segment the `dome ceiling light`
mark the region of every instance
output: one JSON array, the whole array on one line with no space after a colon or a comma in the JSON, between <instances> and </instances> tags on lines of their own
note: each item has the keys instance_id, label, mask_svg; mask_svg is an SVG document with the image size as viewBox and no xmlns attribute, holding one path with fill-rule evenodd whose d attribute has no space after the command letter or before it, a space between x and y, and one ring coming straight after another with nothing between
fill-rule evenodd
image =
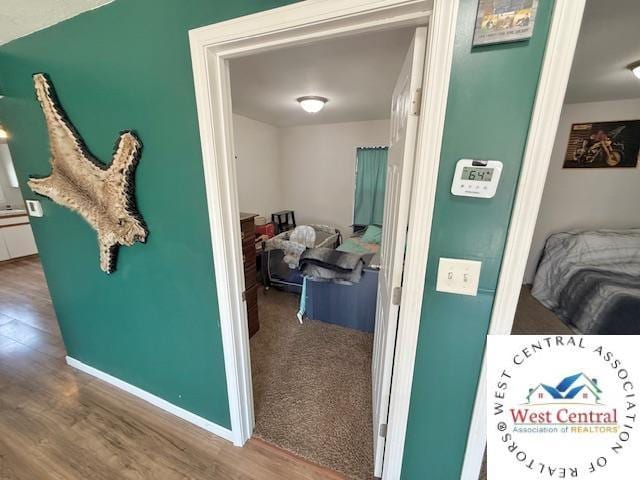
<instances>
[{"instance_id":1,"label":"dome ceiling light","mask_svg":"<svg viewBox=\"0 0 640 480\"><path fill-rule=\"evenodd\" d=\"M303 96L296 99L300 105L302 109L309 113L313 114L317 113L323 109L328 100L327 98L319 96Z\"/></svg>"}]
</instances>

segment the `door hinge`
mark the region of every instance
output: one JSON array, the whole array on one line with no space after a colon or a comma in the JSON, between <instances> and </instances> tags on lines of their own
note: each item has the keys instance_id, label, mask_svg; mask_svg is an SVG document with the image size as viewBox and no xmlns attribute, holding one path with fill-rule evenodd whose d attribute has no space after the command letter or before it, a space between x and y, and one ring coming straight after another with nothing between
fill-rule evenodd
<instances>
[{"instance_id":1,"label":"door hinge","mask_svg":"<svg viewBox=\"0 0 640 480\"><path fill-rule=\"evenodd\" d=\"M402 293L402 287L394 287L392 293L392 304L395 305L400 305Z\"/></svg>"},{"instance_id":2,"label":"door hinge","mask_svg":"<svg viewBox=\"0 0 640 480\"><path fill-rule=\"evenodd\" d=\"M416 115L420 115L421 111L421 106L422 88L417 88L413 93L411 99L411 114Z\"/></svg>"},{"instance_id":3,"label":"door hinge","mask_svg":"<svg viewBox=\"0 0 640 480\"><path fill-rule=\"evenodd\" d=\"M242 294L242 301L246 301L246 291L243 291Z\"/></svg>"},{"instance_id":4,"label":"door hinge","mask_svg":"<svg viewBox=\"0 0 640 480\"><path fill-rule=\"evenodd\" d=\"M387 424L381 424L379 428L379 436L383 438L386 438L387 434Z\"/></svg>"}]
</instances>

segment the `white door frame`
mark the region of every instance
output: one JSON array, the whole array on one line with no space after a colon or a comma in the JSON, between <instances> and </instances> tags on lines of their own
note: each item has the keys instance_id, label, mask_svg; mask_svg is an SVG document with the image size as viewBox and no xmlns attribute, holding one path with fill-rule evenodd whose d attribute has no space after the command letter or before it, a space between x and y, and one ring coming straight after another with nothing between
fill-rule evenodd
<instances>
[{"instance_id":1,"label":"white door frame","mask_svg":"<svg viewBox=\"0 0 640 480\"><path fill-rule=\"evenodd\" d=\"M254 424L248 329L242 295L244 289L236 176L234 161L230 81L226 62L229 58L285 45L299 44L317 39L380 29L429 23L429 28L421 110L408 233L402 304L400 309L383 478L396 479L400 477L421 310L428 249L448 91L459 0L307 0L302 2L191 30L189 34L212 244L231 423L234 444L241 446L250 438Z\"/></svg>"},{"instance_id":2,"label":"white door frame","mask_svg":"<svg viewBox=\"0 0 640 480\"><path fill-rule=\"evenodd\" d=\"M553 147L585 6L585 0L556 0L530 127L504 253L489 328L488 335L510 335L512 329L527 261L536 224ZM461 480L478 480L485 450L487 435L486 412L486 361L484 355L465 454Z\"/></svg>"}]
</instances>

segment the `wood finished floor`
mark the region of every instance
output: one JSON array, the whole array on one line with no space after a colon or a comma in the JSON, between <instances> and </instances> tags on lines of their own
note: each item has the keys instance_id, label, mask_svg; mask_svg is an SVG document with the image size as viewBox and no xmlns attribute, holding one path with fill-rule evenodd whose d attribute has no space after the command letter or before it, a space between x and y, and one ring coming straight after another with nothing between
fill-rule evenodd
<instances>
[{"instance_id":1,"label":"wood finished floor","mask_svg":"<svg viewBox=\"0 0 640 480\"><path fill-rule=\"evenodd\" d=\"M234 447L229 443L90 376L68 367L64 361L65 351L39 260L35 257L0 265L0 480L88 480L145 479L162 480L185 479L299 479L303 480L342 479L339 475L303 461L261 441L251 441L243 448Z\"/></svg>"}]
</instances>

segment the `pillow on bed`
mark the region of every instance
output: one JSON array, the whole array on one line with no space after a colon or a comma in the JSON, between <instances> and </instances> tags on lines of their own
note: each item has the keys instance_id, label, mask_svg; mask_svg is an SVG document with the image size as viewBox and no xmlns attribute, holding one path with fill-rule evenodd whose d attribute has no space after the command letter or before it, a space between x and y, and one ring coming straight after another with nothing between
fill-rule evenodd
<instances>
[{"instance_id":1,"label":"pillow on bed","mask_svg":"<svg viewBox=\"0 0 640 480\"><path fill-rule=\"evenodd\" d=\"M369 225L366 230L362 237L362 241L366 243L380 244L381 242L382 231L380 227L375 225Z\"/></svg>"},{"instance_id":2,"label":"pillow on bed","mask_svg":"<svg viewBox=\"0 0 640 480\"><path fill-rule=\"evenodd\" d=\"M338 247L335 249L338 251L359 254L363 254L370 253L368 249L359 242L352 238L348 238Z\"/></svg>"}]
</instances>

